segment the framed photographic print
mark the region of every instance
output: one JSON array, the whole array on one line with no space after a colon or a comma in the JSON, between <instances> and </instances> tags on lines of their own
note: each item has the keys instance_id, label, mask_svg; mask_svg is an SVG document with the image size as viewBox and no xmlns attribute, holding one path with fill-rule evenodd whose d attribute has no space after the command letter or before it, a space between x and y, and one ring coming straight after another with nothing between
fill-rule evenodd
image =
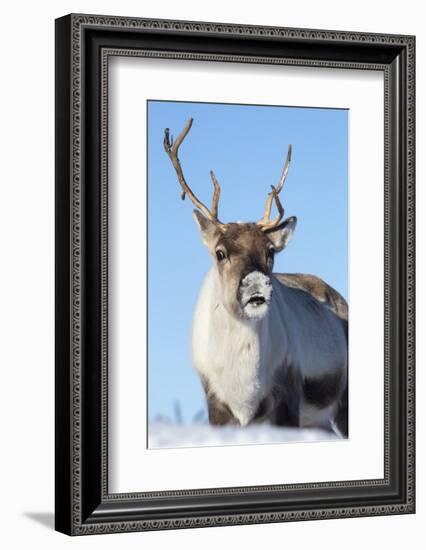
<instances>
[{"instance_id":1,"label":"framed photographic print","mask_svg":"<svg viewBox=\"0 0 426 550\"><path fill-rule=\"evenodd\" d=\"M414 509L414 156L415 146L414 37L71 14L56 22L56 529L71 535L411 513Z\"/></svg>"}]
</instances>

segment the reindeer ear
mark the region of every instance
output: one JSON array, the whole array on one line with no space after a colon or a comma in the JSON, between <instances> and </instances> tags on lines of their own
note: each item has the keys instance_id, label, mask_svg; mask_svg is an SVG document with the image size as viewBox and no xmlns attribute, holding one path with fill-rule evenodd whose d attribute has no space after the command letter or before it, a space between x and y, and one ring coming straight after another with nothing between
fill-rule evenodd
<instances>
[{"instance_id":1,"label":"reindeer ear","mask_svg":"<svg viewBox=\"0 0 426 550\"><path fill-rule=\"evenodd\" d=\"M211 247L215 238L218 234L218 229L215 223L211 221L198 210L193 211L194 218L198 226L201 236L203 243L209 248Z\"/></svg>"},{"instance_id":2,"label":"reindeer ear","mask_svg":"<svg viewBox=\"0 0 426 550\"><path fill-rule=\"evenodd\" d=\"M297 222L297 218L293 216L283 221L278 227L271 231L266 234L273 244L276 251L279 252L285 248L292 238Z\"/></svg>"}]
</instances>

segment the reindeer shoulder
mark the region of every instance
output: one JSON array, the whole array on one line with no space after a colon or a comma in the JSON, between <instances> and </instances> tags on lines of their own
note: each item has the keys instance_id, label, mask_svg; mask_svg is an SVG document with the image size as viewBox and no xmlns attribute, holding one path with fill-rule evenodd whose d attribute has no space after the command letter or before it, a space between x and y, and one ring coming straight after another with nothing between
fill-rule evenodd
<instances>
[{"instance_id":1,"label":"reindeer shoulder","mask_svg":"<svg viewBox=\"0 0 426 550\"><path fill-rule=\"evenodd\" d=\"M348 305L345 299L332 287L320 278L316 276L308 274L292 273L280 274L282 273L274 273L279 282L287 287L294 288L306 292L318 301L330 308L337 316L346 321L348 320Z\"/></svg>"}]
</instances>

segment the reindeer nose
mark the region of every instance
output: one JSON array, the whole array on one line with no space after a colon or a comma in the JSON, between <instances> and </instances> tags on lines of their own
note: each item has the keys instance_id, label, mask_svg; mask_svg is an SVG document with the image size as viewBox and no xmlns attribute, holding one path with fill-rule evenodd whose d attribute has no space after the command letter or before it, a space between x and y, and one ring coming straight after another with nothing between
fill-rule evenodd
<instances>
[{"instance_id":1,"label":"reindeer nose","mask_svg":"<svg viewBox=\"0 0 426 550\"><path fill-rule=\"evenodd\" d=\"M261 272L256 270L251 272L244 276L240 283L241 287L245 289L249 288L253 291L257 291L261 292L265 287L269 289L272 285L272 281L271 281L270 277Z\"/></svg>"},{"instance_id":2,"label":"reindeer nose","mask_svg":"<svg viewBox=\"0 0 426 550\"><path fill-rule=\"evenodd\" d=\"M266 313L271 302L273 291L272 281L269 276L258 270L252 271L242 278L238 292L238 298L241 306L246 315L251 319L261 319Z\"/></svg>"}]
</instances>

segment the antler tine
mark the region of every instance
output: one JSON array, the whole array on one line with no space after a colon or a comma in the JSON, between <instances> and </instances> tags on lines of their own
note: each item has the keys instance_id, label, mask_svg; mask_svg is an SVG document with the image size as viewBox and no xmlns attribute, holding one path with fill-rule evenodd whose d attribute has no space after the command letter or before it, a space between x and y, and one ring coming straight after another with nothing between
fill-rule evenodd
<instances>
[{"instance_id":1,"label":"antler tine","mask_svg":"<svg viewBox=\"0 0 426 550\"><path fill-rule=\"evenodd\" d=\"M173 143L173 138L170 134L169 128L166 128L164 132L164 146L165 150L168 155L177 174L182 190L181 198L184 200L187 193L188 195L195 206L204 213L209 220L214 222L219 226L225 226L218 219L217 215L218 211L218 204L220 193L220 187L213 172L210 173L214 186L214 192L212 210L210 211L196 196L186 182L178 156L178 151L180 146L190 130L194 119L191 116L188 120L185 126L174 142Z\"/></svg>"},{"instance_id":2,"label":"antler tine","mask_svg":"<svg viewBox=\"0 0 426 550\"><path fill-rule=\"evenodd\" d=\"M212 204L212 208L211 212L213 216L217 219L218 219L218 206L221 189L218 182L216 177L213 171L211 169L210 174L211 178L213 182L214 188L214 192Z\"/></svg>"},{"instance_id":3,"label":"antler tine","mask_svg":"<svg viewBox=\"0 0 426 550\"><path fill-rule=\"evenodd\" d=\"M269 194L266 202L265 211L262 219L256 224L261 227L262 231L268 231L278 226L284 215L284 209L279 198L279 194L283 187L288 172L292 151L292 145L290 144L288 148L287 156L283 170L279 181L277 187L271 186L272 190ZM271 222L270 217L273 199L274 200L279 214Z\"/></svg>"},{"instance_id":4,"label":"antler tine","mask_svg":"<svg viewBox=\"0 0 426 550\"><path fill-rule=\"evenodd\" d=\"M279 182L276 189L278 195L280 193L283 186L288 173L289 167L291 160L292 150L292 146L293 145L289 144L288 149L286 160Z\"/></svg>"},{"instance_id":5,"label":"antler tine","mask_svg":"<svg viewBox=\"0 0 426 550\"><path fill-rule=\"evenodd\" d=\"M272 191L268 195L264 215L262 219L256 224L261 227L262 231L265 231L271 229L277 226L283 217L285 212L283 208L276 188L271 185ZM274 200L278 211L278 214L274 220L270 221L270 214L273 200Z\"/></svg>"}]
</instances>

